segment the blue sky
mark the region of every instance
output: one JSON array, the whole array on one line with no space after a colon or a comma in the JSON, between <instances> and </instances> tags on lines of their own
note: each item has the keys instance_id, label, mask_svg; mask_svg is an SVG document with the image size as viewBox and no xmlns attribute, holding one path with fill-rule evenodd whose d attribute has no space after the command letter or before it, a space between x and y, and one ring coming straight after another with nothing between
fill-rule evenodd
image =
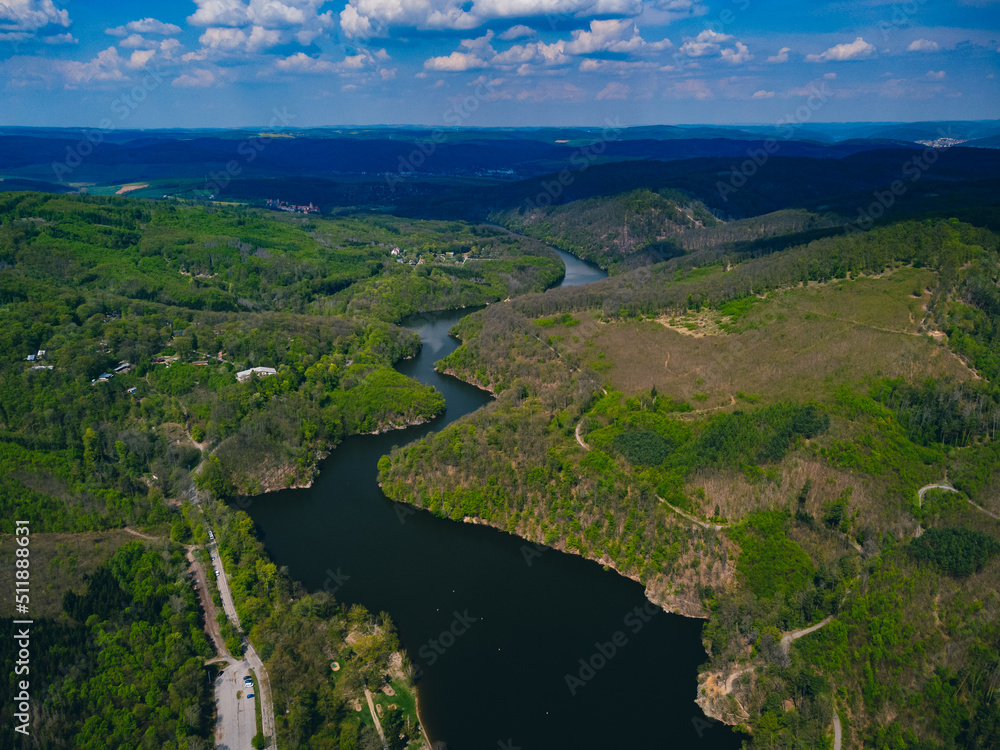
<instances>
[{"instance_id":1,"label":"blue sky","mask_svg":"<svg viewBox=\"0 0 1000 750\"><path fill-rule=\"evenodd\" d=\"M140 3L105 0L0 0L0 124L134 128L404 124L494 126L713 123L727 124L1000 118L1000 0L845 0L823 3L783 0L243 0L158 0Z\"/></svg>"}]
</instances>

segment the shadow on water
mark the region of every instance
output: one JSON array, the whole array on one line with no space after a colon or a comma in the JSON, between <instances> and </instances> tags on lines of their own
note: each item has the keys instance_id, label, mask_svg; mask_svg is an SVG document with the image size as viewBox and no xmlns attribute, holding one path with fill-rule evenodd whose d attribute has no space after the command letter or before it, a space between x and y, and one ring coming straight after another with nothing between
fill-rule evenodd
<instances>
[{"instance_id":1,"label":"shadow on water","mask_svg":"<svg viewBox=\"0 0 1000 750\"><path fill-rule=\"evenodd\" d=\"M697 665L705 659L700 642L701 622L663 613L648 614L642 586L581 558L533 546L516 537L486 527L452 522L387 500L377 485L377 461L394 446L409 443L490 402L490 394L434 370L434 363L459 345L446 331L470 310L415 315L404 322L420 334L424 346L418 357L399 363L400 372L437 388L446 397L447 411L432 423L386 434L349 437L331 454L312 488L277 492L253 499L246 508L261 530L270 556L310 590L327 589L340 601L361 603L373 612L388 611L396 622L402 643L422 675L419 684L421 711L429 735L452 750L491 750L509 745L527 750L642 748L737 748L740 742L726 726L707 722L695 702ZM563 286L604 278L604 273L560 251L568 270Z\"/></svg>"}]
</instances>

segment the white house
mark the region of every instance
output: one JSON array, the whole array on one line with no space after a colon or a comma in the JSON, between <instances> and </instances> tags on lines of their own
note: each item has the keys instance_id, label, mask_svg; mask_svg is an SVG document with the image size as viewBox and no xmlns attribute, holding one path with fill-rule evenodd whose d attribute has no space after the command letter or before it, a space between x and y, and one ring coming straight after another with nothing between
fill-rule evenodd
<instances>
[{"instance_id":1,"label":"white house","mask_svg":"<svg viewBox=\"0 0 1000 750\"><path fill-rule=\"evenodd\" d=\"M270 367L254 367L237 373L237 378L239 382L244 382L253 376L262 377L277 374L277 370Z\"/></svg>"}]
</instances>

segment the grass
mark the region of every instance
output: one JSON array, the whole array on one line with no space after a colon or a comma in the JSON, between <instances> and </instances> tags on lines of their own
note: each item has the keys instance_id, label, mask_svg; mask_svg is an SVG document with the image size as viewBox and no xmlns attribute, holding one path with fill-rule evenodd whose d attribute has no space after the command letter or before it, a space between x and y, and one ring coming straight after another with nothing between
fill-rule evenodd
<instances>
[{"instance_id":1,"label":"grass","mask_svg":"<svg viewBox=\"0 0 1000 750\"><path fill-rule=\"evenodd\" d=\"M85 577L114 555L118 548L138 538L121 530L102 532L60 533L34 533L30 535L30 615L35 618L49 617L58 618L62 611L63 595L70 590L83 594ZM0 535L0 587L9 592L14 590L14 551L18 545L13 543L13 535ZM13 617L13 596L5 597L0 616Z\"/></svg>"},{"instance_id":2,"label":"grass","mask_svg":"<svg viewBox=\"0 0 1000 750\"><path fill-rule=\"evenodd\" d=\"M761 404L784 399L828 401L835 386L842 383L856 384L873 373L888 377L952 376L958 380L969 380L971 373L946 346L918 333L923 314L922 306L930 297L913 298L912 288L933 285L934 274L927 270L903 268L890 275L799 287L774 293L765 300L739 305L742 316L726 335L711 318L721 318L719 311L701 311L696 335L684 335L655 321L601 323L583 315L576 332L582 343L562 342L562 351L583 356L587 341L605 354L604 385L630 395L653 387L683 401L705 396L710 404L729 403L736 393L760 394Z\"/></svg>"},{"instance_id":3,"label":"grass","mask_svg":"<svg viewBox=\"0 0 1000 750\"><path fill-rule=\"evenodd\" d=\"M257 734L263 734L262 715L262 706L261 708L262 697L259 688L259 684L254 670L250 668L249 673L251 677L253 686L255 714L256 718L256 724Z\"/></svg>"}]
</instances>

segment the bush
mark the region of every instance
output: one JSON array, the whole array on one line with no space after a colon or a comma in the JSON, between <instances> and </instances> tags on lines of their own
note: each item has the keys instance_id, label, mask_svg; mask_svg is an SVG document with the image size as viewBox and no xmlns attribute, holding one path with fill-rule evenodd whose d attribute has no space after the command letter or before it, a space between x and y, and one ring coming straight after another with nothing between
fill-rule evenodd
<instances>
[{"instance_id":1,"label":"bush","mask_svg":"<svg viewBox=\"0 0 1000 750\"><path fill-rule=\"evenodd\" d=\"M908 545L909 553L918 559L928 560L954 576L967 576L979 570L993 557L1000 553L1000 542L980 531L958 528L934 528L927 531Z\"/></svg>"},{"instance_id":2,"label":"bush","mask_svg":"<svg viewBox=\"0 0 1000 750\"><path fill-rule=\"evenodd\" d=\"M643 465L659 465L666 457L672 448L668 441L657 433L647 430L629 430L619 434L614 438L613 447L631 463Z\"/></svg>"}]
</instances>

